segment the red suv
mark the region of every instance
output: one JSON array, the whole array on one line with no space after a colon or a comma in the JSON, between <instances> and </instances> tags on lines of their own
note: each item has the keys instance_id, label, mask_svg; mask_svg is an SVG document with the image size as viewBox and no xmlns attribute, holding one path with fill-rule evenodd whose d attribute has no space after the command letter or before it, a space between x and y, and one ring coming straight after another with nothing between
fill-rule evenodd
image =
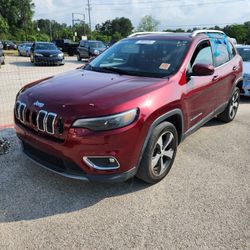
<instances>
[{"instance_id":1,"label":"red suv","mask_svg":"<svg viewBox=\"0 0 250 250\"><path fill-rule=\"evenodd\" d=\"M174 161L178 144L186 137L212 118L216 116L226 122L232 121L236 114L239 103L239 89L242 84L242 60L236 51L230 39L221 31L203 30L190 33L160 33L138 34L120 41L108 49L88 64L81 68L29 84L20 90L16 98L15 111L15 126L17 134L22 143L24 153L38 164L54 172L71 178L104 181L124 181L136 175L141 179L149 183L156 183L165 177L169 171Z\"/></svg>"}]
</instances>

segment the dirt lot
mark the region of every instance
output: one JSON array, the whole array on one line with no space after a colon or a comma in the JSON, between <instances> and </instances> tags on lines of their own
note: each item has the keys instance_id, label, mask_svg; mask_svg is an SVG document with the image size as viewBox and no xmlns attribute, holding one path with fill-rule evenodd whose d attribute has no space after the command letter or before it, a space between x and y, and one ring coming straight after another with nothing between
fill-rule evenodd
<instances>
[{"instance_id":1,"label":"dirt lot","mask_svg":"<svg viewBox=\"0 0 250 250\"><path fill-rule=\"evenodd\" d=\"M152 186L147 185L135 179L125 183L115 184L106 184L88 183L66 179L36 166L22 155L18 141L12 129L1 130L2 135L6 134L11 141L11 151L6 155L0 157L0 249L157 249L250 249L250 165L249 160L250 138L250 98L243 98L237 115L233 123L223 124L215 119L188 138L180 145L174 165L168 176L161 182ZM64 68L35 68L28 66L34 72L33 79ZM5 77L9 77L14 84L13 91L19 81L21 86L27 79L20 79L13 73L5 73ZM17 71L27 70L24 63L19 70L20 63L12 65ZM72 68L76 67L69 57L69 65L64 67ZM2 95L3 85L1 80L1 98L6 96L9 91Z\"/></svg>"}]
</instances>

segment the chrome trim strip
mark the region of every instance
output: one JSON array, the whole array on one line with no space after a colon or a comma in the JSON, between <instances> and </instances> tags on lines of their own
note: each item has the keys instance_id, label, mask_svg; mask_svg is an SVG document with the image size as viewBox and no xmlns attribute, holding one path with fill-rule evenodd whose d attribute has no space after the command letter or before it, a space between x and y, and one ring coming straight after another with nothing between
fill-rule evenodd
<instances>
[{"instance_id":1,"label":"chrome trim strip","mask_svg":"<svg viewBox=\"0 0 250 250\"><path fill-rule=\"evenodd\" d=\"M56 113L49 112L46 117L45 122L45 129L48 134L55 134L55 123L57 115ZM49 117L49 115L53 116L54 117L52 123L51 127L52 125L52 132L49 132L48 130L47 121Z\"/></svg>"},{"instance_id":2,"label":"chrome trim strip","mask_svg":"<svg viewBox=\"0 0 250 250\"><path fill-rule=\"evenodd\" d=\"M41 131L45 132L45 124L46 117L48 112L44 110L40 110L37 115L36 122L37 120L37 128L40 132ZM40 129L39 126L39 117L41 113L44 113L45 115L43 121L43 127L44 129Z\"/></svg>"},{"instance_id":3,"label":"chrome trim strip","mask_svg":"<svg viewBox=\"0 0 250 250\"><path fill-rule=\"evenodd\" d=\"M84 155L83 160L89 167L99 170L114 170L119 168L120 166L119 162L118 161L115 157L111 156L85 156ZM88 158L111 158L115 160L117 164L117 167L102 167L98 166L91 162Z\"/></svg>"},{"instance_id":4,"label":"chrome trim strip","mask_svg":"<svg viewBox=\"0 0 250 250\"><path fill-rule=\"evenodd\" d=\"M26 104L25 103L21 103L20 106L19 113L20 117L20 121L24 123L25 121L26 106ZM21 107L23 107L23 109L22 114L20 114Z\"/></svg>"},{"instance_id":5,"label":"chrome trim strip","mask_svg":"<svg viewBox=\"0 0 250 250\"><path fill-rule=\"evenodd\" d=\"M22 102L18 101L17 100L15 108L16 114L17 119L20 120L20 109L21 103ZM18 109L16 109L17 104L19 104Z\"/></svg>"}]
</instances>

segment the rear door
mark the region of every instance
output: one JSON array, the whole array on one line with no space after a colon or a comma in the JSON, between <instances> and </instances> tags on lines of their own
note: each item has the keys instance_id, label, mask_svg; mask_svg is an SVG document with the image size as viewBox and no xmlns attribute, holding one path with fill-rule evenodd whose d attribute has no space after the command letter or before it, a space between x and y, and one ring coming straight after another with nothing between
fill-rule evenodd
<instances>
[{"instance_id":1,"label":"rear door","mask_svg":"<svg viewBox=\"0 0 250 250\"><path fill-rule=\"evenodd\" d=\"M232 88L236 80L238 73L240 69L239 60L237 61L235 48L232 45L228 38L224 35L219 38L210 38L212 46L214 60L215 68L214 80L217 82L216 89L217 89L216 96L217 98L216 103L216 108L218 108L224 104L228 101L230 97L232 92Z\"/></svg>"}]
</instances>

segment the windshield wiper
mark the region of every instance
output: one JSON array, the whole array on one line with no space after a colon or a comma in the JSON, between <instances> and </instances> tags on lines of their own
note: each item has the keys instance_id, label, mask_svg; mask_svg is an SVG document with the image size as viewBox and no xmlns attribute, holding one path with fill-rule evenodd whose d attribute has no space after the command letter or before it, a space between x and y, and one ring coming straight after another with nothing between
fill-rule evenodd
<instances>
[{"instance_id":1,"label":"windshield wiper","mask_svg":"<svg viewBox=\"0 0 250 250\"><path fill-rule=\"evenodd\" d=\"M106 70L112 72L117 73L121 75L125 74L129 74L130 73L125 70L119 69L120 68L110 67L100 67L101 70Z\"/></svg>"}]
</instances>

